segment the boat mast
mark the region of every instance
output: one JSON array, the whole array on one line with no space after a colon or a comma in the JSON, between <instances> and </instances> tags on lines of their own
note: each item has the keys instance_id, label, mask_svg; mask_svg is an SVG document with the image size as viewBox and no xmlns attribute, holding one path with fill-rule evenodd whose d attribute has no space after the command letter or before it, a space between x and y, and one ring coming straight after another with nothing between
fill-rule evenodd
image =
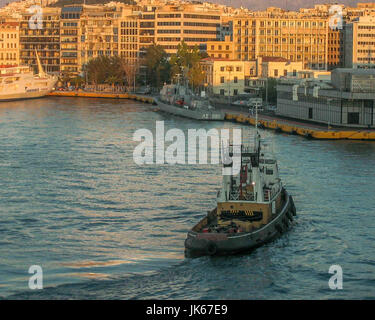
<instances>
[{"instance_id":1,"label":"boat mast","mask_svg":"<svg viewBox=\"0 0 375 320\"><path fill-rule=\"evenodd\" d=\"M41 63L36 49L35 48L35 52L38 68L38 74L41 78L42 77L46 75L44 71L43 67Z\"/></svg>"},{"instance_id":2,"label":"boat mast","mask_svg":"<svg viewBox=\"0 0 375 320\"><path fill-rule=\"evenodd\" d=\"M255 149L259 154L260 150L260 136L258 130L258 106L256 102L255 107L255 112L256 110L255 119L255 138L254 136Z\"/></svg>"},{"instance_id":3,"label":"boat mast","mask_svg":"<svg viewBox=\"0 0 375 320\"><path fill-rule=\"evenodd\" d=\"M256 103L255 108L256 113L255 124L256 133L255 131L254 144L255 142L254 148L256 160L255 159L256 167L252 166L252 175L253 179L252 183L254 192L255 200L257 202L264 202L263 187L262 183L263 184L259 166L260 152L260 135L258 131L258 106Z\"/></svg>"}]
</instances>

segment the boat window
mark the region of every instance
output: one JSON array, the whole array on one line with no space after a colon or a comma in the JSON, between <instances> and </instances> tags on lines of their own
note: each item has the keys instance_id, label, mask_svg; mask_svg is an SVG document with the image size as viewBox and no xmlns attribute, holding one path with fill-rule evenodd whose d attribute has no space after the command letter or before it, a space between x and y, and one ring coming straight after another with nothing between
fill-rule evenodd
<instances>
[{"instance_id":1,"label":"boat window","mask_svg":"<svg viewBox=\"0 0 375 320\"><path fill-rule=\"evenodd\" d=\"M266 168L266 175L273 175L273 170L271 169Z\"/></svg>"}]
</instances>

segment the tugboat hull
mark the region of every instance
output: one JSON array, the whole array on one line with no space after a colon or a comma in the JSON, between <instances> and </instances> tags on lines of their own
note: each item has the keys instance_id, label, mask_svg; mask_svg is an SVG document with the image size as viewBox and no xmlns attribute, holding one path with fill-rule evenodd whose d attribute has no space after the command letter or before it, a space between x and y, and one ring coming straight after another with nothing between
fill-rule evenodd
<instances>
[{"instance_id":1,"label":"tugboat hull","mask_svg":"<svg viewBox=\"0 0 375 320\"><path fill-rule=\"evenodd\" d=\"M185 256L192 257L207 255L225 255L238 253L246 251L250 251L276 238L289 229L292 220L296 212L293 200L291 195L290 195L285 191L285 199L284 206L276 217L266 225L252 232L244 233L202 233L193 231L195 228L188 232L187 238L185 241ZM201 224L208 223L209 215L199 222Z\"/></svg>"}]
</instances>

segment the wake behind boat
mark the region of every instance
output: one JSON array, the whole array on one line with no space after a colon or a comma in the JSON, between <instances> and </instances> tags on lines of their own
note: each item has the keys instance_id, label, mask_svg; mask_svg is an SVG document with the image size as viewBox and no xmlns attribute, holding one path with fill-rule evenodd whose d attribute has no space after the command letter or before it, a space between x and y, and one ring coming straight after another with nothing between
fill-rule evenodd
<instances>
[{"instance_id":1,"label":"wake behind boat","mask_svg":"<svg viewBox=\"0 0 375 320\"><path fill-rule=\"evenodd\" d=\"M207 99L195 95L185 86L178 84L172 84L168 85L164 85L160 93L160 97L155 99L160 110L168 113L197 120L224 120L225 116L223 112L212 107Z\"/></svg>"},{"instance_id":2,"label":"wake behind boat","mask_svg":"<svg viewBox=\"0 0 375 320\"><path fill-rule=\"evenodd\" d=\"M39 59L39 56L36 54L38 66L38 74L34 74L29 66L0 66L0 101L8 101L43 97L52 91L57 81L57 77L49 75L45 73Z\"/></svg>"}]
</instances>

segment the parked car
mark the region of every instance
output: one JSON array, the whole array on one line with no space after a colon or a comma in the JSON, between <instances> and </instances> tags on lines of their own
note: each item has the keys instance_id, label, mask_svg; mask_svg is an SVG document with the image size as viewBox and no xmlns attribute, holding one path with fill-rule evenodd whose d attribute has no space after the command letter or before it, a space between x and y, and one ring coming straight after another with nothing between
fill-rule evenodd
<instances>
[{"instance_id":1,"label":"parked car","mask_svg":"<svg viewBox=\"0 0 375 320\"><path fill-rule=\"evenodd\" d=\"M265 108L269 111L276 111L277 110L277 106L273 105L269 105Z\"/></svg>"}]
</instances>

